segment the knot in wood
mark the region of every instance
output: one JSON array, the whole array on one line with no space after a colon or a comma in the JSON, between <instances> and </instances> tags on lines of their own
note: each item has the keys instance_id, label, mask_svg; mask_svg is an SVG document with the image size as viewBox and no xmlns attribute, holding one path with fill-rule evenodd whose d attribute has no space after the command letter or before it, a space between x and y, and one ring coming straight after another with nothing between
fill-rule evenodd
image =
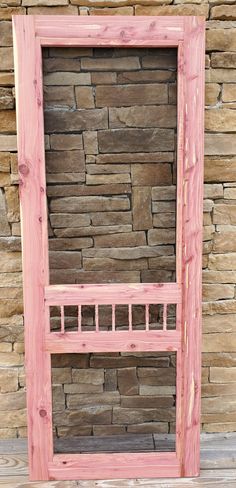
<instances>
[{"instance_id":1,"label":"knot in wood","mask_svg":"<svg viewBox=\"0 0 236 488\"><path fill-rule=\"evenodd\" d=\"M29 169L27 165L25 164L20 164L19 167L19 172L23 175L25 176L29 174Z\"/></svg>"}]
</instances>

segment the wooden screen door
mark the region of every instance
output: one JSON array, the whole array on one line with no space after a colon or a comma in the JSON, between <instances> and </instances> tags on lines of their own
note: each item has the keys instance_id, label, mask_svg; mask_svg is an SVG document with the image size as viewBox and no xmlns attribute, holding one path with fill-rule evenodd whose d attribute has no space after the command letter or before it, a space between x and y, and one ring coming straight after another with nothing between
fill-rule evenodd
<instances>
[{"instance_id":1,"label":"wooden screen door","mask_svg":"<svg viewBox=\"0 0 236 488\"><path fill-rule=\"evenodd\" d=\"M203 123L204 87L204 19L200 17L128 17L14 16L14 50L16 77L18 147L23 245L23 267L28 422L29 467L31 480L44 480L87 479L197 476L199 472L200 380L201 291L202 211L203 176ZM49 285L47 214L45 170L42 80L42 50L43 46L138 47L176 47L178 51L178 130L177 175L176 283L84 285ZM111 351L176 351L177 357L176 452L129 453L53 454L51 376L51 353L107 352ZM96 332L82 332L80 321L81 305L94 304L96 312ZM164 304L163 330L149 330L148 311L149 304ZM64 331L63 312L65 305L78 305L78 331L69 332ZM129 331L116 331L114 310L117 304L127 304L129 309ZM132 329L132 308L134 304L146 305L146 330L138 331ZM98 307L102 304L112 305L112 331L100 331ZM49 309L52 305L60 306L62 311L61 332L50 332ZM177 311L176 330L167 330L165 324L166 311L169 304L176 304Z\"/></svg>"}]
</instances>

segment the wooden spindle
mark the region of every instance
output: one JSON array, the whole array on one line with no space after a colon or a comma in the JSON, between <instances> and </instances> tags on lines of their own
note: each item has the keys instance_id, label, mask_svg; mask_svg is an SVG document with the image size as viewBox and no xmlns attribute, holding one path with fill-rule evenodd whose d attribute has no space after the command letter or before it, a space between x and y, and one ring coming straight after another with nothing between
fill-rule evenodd
<instances>
[{"instance_id":1,"label":"wooden spindle","mask_svg":"<svg viewBox=\"0 0 236 488\"><path fill-rule=\"evenodd\" d=\"M65 333L65 329L64 314L64 306L62 306L60 307L61 313L61 333L65 334L63 333Z\"/></svg>"},{"instance_id":2,"label":"wooden spindle","mask_svg":"<svg viewBox=\"0 0 236 488\"><path fill-rule=\"evenodd\" d=\"M81 321L82 321L81 318L81 305L79 305L78 308L78 332L82 332Z\"/></svg>"},{"instance_id":3,"label":"wooden spindle","mask_svg":"<svg viewBox=\"0 0 236 488\"><path fill-rule=\"evenodd\" d=\"M164 304L163 307L163 330L166 331L167 329L167 304Z\"/></svg>"},{"instance_id":4,"label":"wooden spindle","mask_svg":"<svg viewBox=\"0 0 236 488\"><path fill-rule=\"evenodd\" d=\"M96 332L99 332L99 317L98 308L98 304L96 304L95 307L95 326Z\"/></svg>"},{"instance_id":5,"label":"wooden spindle","mask_svg":"<svg viewBox=\"0 0 236 488\"><path fill-rule=\"evenodd\" d=\"M112 304L112 331L115 332L115 304Z\"/></svg>"},{"instance_id":6,"label":"wooden spindle","mask_svg":"<svg viewBox=\"0 0 236 488\"><path fill-rule=\"evenodd\" d=\"M146 330L149 330L149 304L146 304L145 307L145 318Z\"/></svg>"},{"instance_id":7,"label":"wooden spindle","mask_svg":"<svg viewBox=\"0 0 236 488\"><path fill-rule=\"evenodd\" d=\"M129 331L132 331L132 304L130 304L128 305L129 313Z\"/></svg>"}]
</instances>

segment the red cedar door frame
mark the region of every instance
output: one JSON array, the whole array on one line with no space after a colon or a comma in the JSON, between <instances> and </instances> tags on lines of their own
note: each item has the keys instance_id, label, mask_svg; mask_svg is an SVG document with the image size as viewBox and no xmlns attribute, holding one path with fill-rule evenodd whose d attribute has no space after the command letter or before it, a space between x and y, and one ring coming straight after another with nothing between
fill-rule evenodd
<instances>
[{"instance_id":1,"label":"red cedar door frame","mask_svg":"<svg viewBox=\"0 0 236 488\"><path fill-rule=\"evenodd\" d=\"M55 480L157 477L189 477L199 475L200 386L201 286L203 164L204 62L204 21L203 17L98 16L85 17L59 16L13 16L16 79L18 148L23 246L23 264L28 430L30 480ZM44 46L137 47L176 47L178 51L178 126L176 268L177 283L84 285L49 285L49 277L43 106L42 65L42 50ZM51 378L51 353L81 353L94 351L176 351L177 357L176 452L65 454L53 454ZM85 304L94 304L96 313L96 332L81 332L81 307ZM129 308L129 331L115 331L115 304L127 304ZM78 331L69 332L64 331L64 305L78 305ZM144 304L146 308L146 329L142 331L132 330L132 304ZM149 304L163 304L163 330L149 330ZM99 331L99 304L112 304L112 331ZM61 332L50 332L49 307L56 304L61 307ZM166 311L168 304L177 304L176 330L167 330L166 325Z\"/></svg>"}]
</instances>

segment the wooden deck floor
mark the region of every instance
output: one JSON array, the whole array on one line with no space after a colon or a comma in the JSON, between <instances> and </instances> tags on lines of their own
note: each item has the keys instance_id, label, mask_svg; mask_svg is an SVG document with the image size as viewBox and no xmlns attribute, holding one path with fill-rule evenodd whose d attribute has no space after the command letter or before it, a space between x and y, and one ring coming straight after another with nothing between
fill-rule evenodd
<instances>
[{"instance_id":1,"label":"wooden deck floor","mask_svg":"<svg viewBox=\"0 0 236 488\"><path fill-rule=\"evenodd\" d=\"M236 433L231 434L218 434L202 435L201 440L201 474L200 478L188 479L151 479L127 480L75 481L29 482L28 477L27 456L26 441L22 439L9 440L0 442L0 488L126 488L124 487L165 488L179 487L188 488L236 488ZM91 438L78 439L82 451L91 450ZM58 450L69 450L69 445L67 440L65 443L61 442L57 445ZM163 435L158 441L158 445L164 445ZM173 447L173 439L167 441L166 447L169 442ZM157 443L157 438L153 443ZM98 447L98 441L95 446ZM104 446L100 450L104 450Z\"/></svg>"}]
</instances>

